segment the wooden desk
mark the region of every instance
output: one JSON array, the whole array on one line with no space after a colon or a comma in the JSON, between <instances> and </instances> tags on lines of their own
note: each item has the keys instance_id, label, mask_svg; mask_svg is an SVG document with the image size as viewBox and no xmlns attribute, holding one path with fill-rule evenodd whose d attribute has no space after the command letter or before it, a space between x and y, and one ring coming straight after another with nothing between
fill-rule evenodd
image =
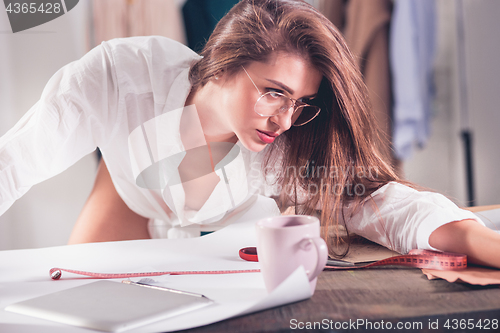
<instances>
[{"instance_id":1,"label":"wooden desk","mask_svg":"<svg viewBox=\"0 0 500 333\"><path fill-rule=\"evenodd\" d=\"M420 331L419 324L424 331L435 332L499 332L500 328L494 330L490 321L497 319L500 326L500 286L474 286L449 282L442 280L428 280L420 269L406 268L383 268L353 271L325 271L320 275L315 295L308 300L228 320L199 328L183 331L187 333L218 332L282 332L313 331L297 329L299 322L325 322L332 325L314 331L336 331L334 322L355 322L359 319L369 320L374 325L373 330L379 332L384 330L376 330L376 325L392 325L393 330L399 322L410 326L415 325L414 329L394 330L402 332ZM487 318L490 322L490 330L472 329L460 330L460 319L465 325L469 319L476 325L481 318L483 324ZM435 323L437 319L437 329L428 330L429 322ZM353 332L366 330L366 326L361 325L357 330L350 327ZM448 319L449 329L443 327ZM458 330L453 330L453 325L457 326ZM296 318L295 325L290 322Z\"/></svg>"},{"instance_id":2,"label":"wooden desk","mask_svg":"<svg viewBox=\"0 0 500 333\"><path fill-rule=\"evenodd\" d=\"M487 210L499 209L500 207L500 205L491 205L487 206L476 206L463 208L469 210L473 212L479 212Z\"/></svg>"}]
</instances>

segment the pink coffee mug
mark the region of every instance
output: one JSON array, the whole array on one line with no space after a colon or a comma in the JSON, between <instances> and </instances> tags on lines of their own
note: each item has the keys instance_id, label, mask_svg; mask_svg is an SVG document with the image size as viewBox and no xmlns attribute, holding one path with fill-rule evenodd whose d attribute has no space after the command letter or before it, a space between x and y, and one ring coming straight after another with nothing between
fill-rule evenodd
<instances>
[{"instance_id":1,"label":"pink coffee mug","mask_svg":"<svg viewBox=\"0 0 500 333\"><path fill-rule=\"evenodd\" d=\"M300 266L303 266L308 276L310 282L311 290L314 294L317 278L326 264L328 256L327 245L320 236L320 223L318 218L310 216L286 215L259 220L256 225L257 237L257 252L266 288L270 292L279 285L292 273Z\"/></svg>"}]
</instances>

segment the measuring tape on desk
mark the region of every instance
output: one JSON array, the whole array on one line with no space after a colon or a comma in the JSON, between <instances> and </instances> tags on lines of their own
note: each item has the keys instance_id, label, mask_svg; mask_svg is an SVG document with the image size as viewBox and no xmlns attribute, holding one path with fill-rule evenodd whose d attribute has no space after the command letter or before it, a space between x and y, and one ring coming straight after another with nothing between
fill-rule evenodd
<instances>
[{"instance_id":1,"label":"measuring tape on desk","mask_svg":"<svg viewBox=\"0 0 500 333\"><path fill-rule=\"evenodd\" d=\"M467 268L467 256L460 254L446 252L442 252L426 250L411 250L408 255L401 255L392 257L362 265L344 266L339 266L329 265L325 266L325 270L348 270L381 266L402 266L418 268L423 268L441 270L461 270Z\"/></svg>"},{"instance_id":2,"label":"measuring tape on desk","mask_svg":"<svg viewBox=\"0 0 500 333\"><path fill-rule=\"evenodd\" d=\"M348 270L366 268L380 266L401 266L442 270L460 270L467 267L467 259L465 255L444 252L440 252L425 250L413 250L407 255L402 255L389 258L363 265L345 266L333 266L329 265L325 266L325 270ZM53 280L57 280L61 278L62 272L66 272L81 275L92 277L98 279L110 279L157 276L164 275L185 275L218 274L253 273L261 272L259 269L241 270L225 270L203 271L176 271L154 272L128 273L99 273L68 269L56 268L50 269L50 276Z\"/></svg>"},{"instance_id":3,"label":"measuring tape on desk","mask_svg":"<svg viewBox=\"0 0 500 333\"><path fill-rule=\"evenodd\" d=\"M218 274L224 274L247 273L256 273L261 271L259 269L245 270L226 270L204 271L176 271L154 272L128 273L103 273L89 272L69 269L55 268L51 268L50 271L50 276L53 280L57 280L61 278L62 272L66 272L80 275L92 277L98 279L115 279L122 278L145 277L167 275L185 275Z\"/></svg>"}]
</instances>

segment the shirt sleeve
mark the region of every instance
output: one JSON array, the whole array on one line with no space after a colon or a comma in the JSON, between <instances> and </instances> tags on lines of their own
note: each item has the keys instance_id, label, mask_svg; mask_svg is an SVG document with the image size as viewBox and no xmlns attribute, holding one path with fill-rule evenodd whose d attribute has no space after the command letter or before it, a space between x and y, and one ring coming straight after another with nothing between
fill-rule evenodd
<instances>
[{"instance_id":1,"label":"shirt sleeve","mask_svg":"<svg viewBox=\"0 0 500 333\"><path fill-rule=\"evenodd\" d=\"M0 215L4 213L11 205L34 185L60 173L83 157L106 143L112 135L117 119L116 107L118 102L118 91L111 56L103 44L95 48L79 60L67 65L54 74L44 89L40 99L20 120L16 125L0 138Z\"/></svg>"},{"instance_id":2,"label":"shirt sleeve","mask_svg":"<svg viewBox=\"0 0 500 333\"><path fill-rule=\"evenodd\" d=\"M397 252L405 254L414 249L426 249L437 250L429 245L429 238L432 232L442 225L452 222L467 219L473 219L484 225L482 221L472 212L461 209L450 200L441 194L427 191L419 191L396 182L391 182L376 191L366 200L361 208L350 218L345 220L349 232L357 234Z\"/></svg>"}]
</instances>

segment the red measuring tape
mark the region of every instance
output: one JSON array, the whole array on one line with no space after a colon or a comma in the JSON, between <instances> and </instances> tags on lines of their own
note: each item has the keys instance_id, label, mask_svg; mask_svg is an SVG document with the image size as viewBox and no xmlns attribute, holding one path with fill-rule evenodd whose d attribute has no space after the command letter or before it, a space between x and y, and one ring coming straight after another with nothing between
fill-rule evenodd
<instances>
[{"instance_id":1,"label":"red measuring tape","mask_svg":"<svg viewBox=\"0 0 500 333\"><path fill-rule=\"evenodd\" d=\"M413 250L407 255L400 255L363 265L345 266L325 266L325 270L348 270L381 266L403 266L419 268L427 268L441 270L460 270L467 267L467 260L466 255L452 253L423 250ZM70 273L87 276L100 279L107 279L141 277L158 276L167 274L172 275L217 274L254 273L260 272L260 269L238 270L193 271L175 271L153 272L129 273L99 273L68 269L56 268L50 269L50 277L54 280L60 279L63 271ZM257 254L252 252L244 251L243 257L241 249L240 254L244 260L256 261Z\"/></svg>"},{"instance_id":2,"label":"red measuring tape","mask_svg":"<svg viewBox=\"0 0 500 333\"><path fill-rule=\"evenodd\" d=\"M403 266L419 268L424 268L440 270L461 270L467 268L467 256L460 254L446 252L442 252L426 250L411 250L408 255L401 255L392 257L363 265L345 266L333 266L327 265L324 269L331 270L349 269L348 270L381 266Z\"/></svg>"},{"instance_id":3,"label":"red measuring tape","mask_svg":"<svg viewBox=\"0 0 500 333\"><path fill-rule=\"evenodd\" d=\"M61 278L63 270L65 272L81 275L102 279L128 278L137 277L159 276L162 275L174 275L215 274L223 274L246 273L253 273L260 272L260 269L242 270L230 270L208 271L176 271L154 272L128 273L101 273L89 272L69 269L55 268L51 268L50 271L50 276L53 280L57 280Z\"/></svg>"}]
</instances>

